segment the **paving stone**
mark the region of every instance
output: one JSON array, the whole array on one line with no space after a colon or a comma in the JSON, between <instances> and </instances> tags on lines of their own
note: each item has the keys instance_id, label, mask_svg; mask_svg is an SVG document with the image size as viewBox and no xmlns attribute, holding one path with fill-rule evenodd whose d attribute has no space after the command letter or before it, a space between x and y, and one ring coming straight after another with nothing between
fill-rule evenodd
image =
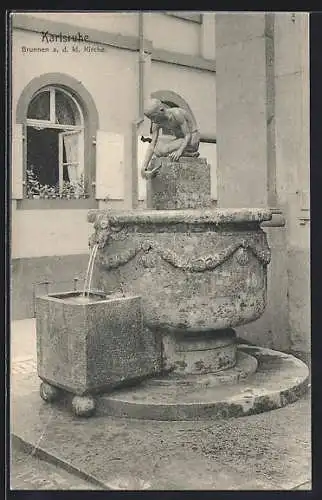
<instances>
[{"instance_id":1,"label":"paving stone","mask_svg":"<svg viewBox=\"0 0 322 500\"><path fill-rule=\"evenodd\" d=\"M78 477L71 474L54 465L53 465L13 447L11 455L11 468L10 489L15 490L91 490L95 489L100 490L101 488L83 480Z\"/></svg>"},{"instance_id":2,"label":"paving stone","mask_svg":"<svg viewBox=\"0 0 322 500\"><path fill-rule=\"evenodd\" d=\"M44 403L36 393L19 397L14 401L12 432L28 443L39 448L62 463L66 463L100 481L108 488L118 489L117 485L127 484L126 490L147 484L149 489L244 489L291 489L310 479L311 465L309 402L305 399L281 409L253 416L213 422L174 422L144 421L106 417L95 417L86 421L75 418L63 408L51 407Z\"/></svg>"}]
</instances>

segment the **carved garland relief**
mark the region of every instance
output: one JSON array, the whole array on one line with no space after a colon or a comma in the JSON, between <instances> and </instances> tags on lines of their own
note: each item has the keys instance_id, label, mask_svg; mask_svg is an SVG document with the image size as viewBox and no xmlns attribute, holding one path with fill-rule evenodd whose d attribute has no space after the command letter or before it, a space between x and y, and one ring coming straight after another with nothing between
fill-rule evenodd
<instances>
[{"instance_id":1,"label":"carved garland relief","mask_svg":"<svg viewBox=\"0 0 322 500\"><path fill-rule=\"evenodd\" d=\"M131 248L112 256L108 256L100 255L101 264L107 269L115 269L124 265L140 253L142 253L141 262L144 267L154 267L155 260L152 255L155 253L163 260L174 267L184 271L199 272L216 269L235 254L237 262L242 266L246 266L249 261L249 251L251 251L262 264L266 266L270 262L271 254L270 250L266 242L264 248L258 248L258 246L244 239L234 242L224 249L214 254L202 257L190 258L185 258L178 254L172 250L162 248L157 242L147 239ZM98 244L99 248L102 249L108 244L109 240L119 240L126 239L127 233L123 230L121 226L115 227L111 227L107 220L100 220L95 224L96 232L91 239L90 245Z\"/></svg>"}]
</instances>

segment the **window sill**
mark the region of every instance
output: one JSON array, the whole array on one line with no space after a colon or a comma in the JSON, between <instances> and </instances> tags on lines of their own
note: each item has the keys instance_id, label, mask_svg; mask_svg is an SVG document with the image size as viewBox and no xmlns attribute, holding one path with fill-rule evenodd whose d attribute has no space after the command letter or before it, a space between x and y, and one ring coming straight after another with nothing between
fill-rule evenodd
<instances>
[{"instance_id":1,"label":"window sill","mask_svg":"<svg viewBox=\"0 0 322 500\"><path fill-rule=\"evenodd\" d=\"M98 201L94 199L35 199L23 199L21 200L17 200L17 209L28 210L41 210L46 209L53 210L58 209L58 210L81 209L93 209L98 208Z\"/></svg>"}]
</instances>

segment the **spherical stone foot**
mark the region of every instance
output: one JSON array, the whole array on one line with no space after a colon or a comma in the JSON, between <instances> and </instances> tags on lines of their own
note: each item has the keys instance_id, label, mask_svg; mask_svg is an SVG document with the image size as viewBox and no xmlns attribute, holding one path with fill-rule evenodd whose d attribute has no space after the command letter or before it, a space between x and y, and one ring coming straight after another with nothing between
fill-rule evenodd
<instances>
[{"instance_id":1,"label":"spherical stone foot","mask_svg":"<svg viewBox=\"0 0 322 500\"><path fill-rule=\"evenodd\" d=\"M83 417L88 417L92 416L95 411L96 407L94 398L90 396L74 396L72 400L72 404L73 412L74 412L76 416Z\"/></svg>"},{"instance_id":2,"label":"spherical stone foot","mask_svg":"<svg viewBox=\"0 0 322 500\"><path fill-rule=\"evenodd\" d=\"M47 402L52 402L56 400L60 397L61 392L58 388L51 385L43 381L40 385L40 395L43 400Z\"/></svg>"}]
</instances>

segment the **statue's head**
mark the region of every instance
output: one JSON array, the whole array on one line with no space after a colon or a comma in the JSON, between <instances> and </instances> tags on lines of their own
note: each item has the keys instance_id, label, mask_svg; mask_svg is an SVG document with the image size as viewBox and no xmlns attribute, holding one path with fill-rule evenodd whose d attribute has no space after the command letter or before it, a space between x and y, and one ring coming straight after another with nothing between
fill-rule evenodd
<instances>
[{"instance_id":1,"label":"statue's head","mask_svg":"<svg viewBox=\"0 0 322 500\"><path fill-rule=\"evenodd\" d=\"M145 107L144 111L144 115L146 116L153 121L153 119L162 116L165 112L167 108L168 107L159 100L160 99L155 99L153 98L148 101Z\"/></svg>"}]
</instances>

